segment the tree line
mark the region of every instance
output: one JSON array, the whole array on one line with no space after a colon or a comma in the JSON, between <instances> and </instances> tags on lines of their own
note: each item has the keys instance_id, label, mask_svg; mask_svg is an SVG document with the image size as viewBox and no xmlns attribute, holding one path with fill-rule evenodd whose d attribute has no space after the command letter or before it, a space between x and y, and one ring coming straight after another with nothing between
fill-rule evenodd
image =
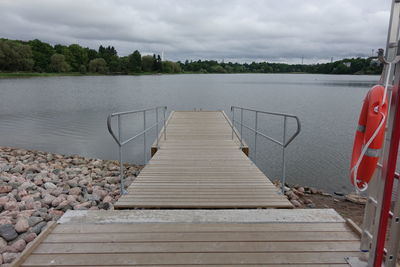
<instances>
[{"instance_id":1,"label":"tree line","mask_svg":"<svg viewBox=\"0 0 400 267\"><path fill-rule=\"evenodd\" d=\"M310 73L333 74L381 74L382 68L374 58L357 58L345 59L329 63L307 65L301 64L292 64L261 62L244 63L220 62L213 60L204 60L179 62L163 61L159 55L142 55L137 49L127 56L118 56L117 50L112 46L105 47L101 45L97 50L75 44L67 46L59 44L53 46L39 40L24 41L4 39L0 39L0 72L53 72L57 73L68 72L112 74L151 73L270 73Z\"/></svg>"}]
</instances>

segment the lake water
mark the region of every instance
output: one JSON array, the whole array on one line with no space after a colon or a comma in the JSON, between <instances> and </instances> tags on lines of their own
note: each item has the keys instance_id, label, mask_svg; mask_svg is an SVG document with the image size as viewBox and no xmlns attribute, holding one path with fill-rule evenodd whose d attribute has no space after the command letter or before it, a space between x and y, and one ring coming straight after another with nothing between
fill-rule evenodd
<instances>
[{"instance_id":1,"label":"lake water","mask_svg":"<svg viewBox=\"0 0 400 267\"><path fill-rule=\"evenodd\" d=\"M76 154L104 159L117 159L117 147L106 128L106 116L112 112L144 108L162 105L168 106L168 110L225 110L229 115L231 104L261 110L290 113L296 115L300 118L303 130L287 149L287 178L289 182L313 186L330 191L352 191L348 176L354 133L363 99L369 88L377 82L379 76L347 76L292 74L203 74L199 75L110 76L54 77L46 78L0 79L0 145L34 149L65 154ZM259 137L257 145L257 164L271 180L279 178L281 173L281 151L280 147ZM259 126L260 130L277 138L282 138L282 120L266 116L260 116ZM139 164L143 163L142 140L138 140L125 149L125 158ZM124 136L139 131L143 124L141 116L129 118L129 127L124 128ZM243 134L252 151L254 144L254 135L245 130ZM248 125L254 125L254 115L245 113L244 119ZM148 135L149 145L154 140L155 132ZM290 121L288 130L293 131L294 124ZM148 126L154 118L149 114L148 118Z\"/></svg>"}]
</instances>

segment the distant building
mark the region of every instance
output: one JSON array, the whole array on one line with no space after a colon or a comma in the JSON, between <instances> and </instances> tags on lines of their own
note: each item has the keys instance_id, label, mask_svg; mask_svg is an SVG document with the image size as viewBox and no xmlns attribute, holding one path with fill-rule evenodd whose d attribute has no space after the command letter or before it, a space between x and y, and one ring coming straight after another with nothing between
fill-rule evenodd
<instances>
[{"instance_id":1,"label":"distant building","mask_svg":"<svg viewBox=\"0 0 400 267\"><path fill-rule=\"evenodd\" d=\"M346 67L350 67L351 66L351 62L345 62L343 63Z\"/></svg>"}]
</instances>

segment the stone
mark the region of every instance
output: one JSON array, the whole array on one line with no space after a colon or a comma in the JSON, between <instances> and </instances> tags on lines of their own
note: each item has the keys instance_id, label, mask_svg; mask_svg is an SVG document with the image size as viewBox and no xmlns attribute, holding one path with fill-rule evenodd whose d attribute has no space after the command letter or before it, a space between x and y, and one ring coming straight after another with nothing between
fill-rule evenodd
<instances>
[{"instance_id":1,"label":"stone","mask_svg":"<svg viewBox=\"0 0 400 267\"><path fill-rule=\"evenodd\" d=\"M18 257L19 253L6 252L2 254L3 260L4 263L6 264L10 263Z\"/></svg>"},{"instance_id":2,"label":"stone","mask_svg":"<svg viewBox=\"0 0 400 267\"><path fill-rule=\"evenodd\" d=\"M15 201L10 201L4 204L4 210L7 210L11 211L20 209L18 207L18 203Z\"/></svg>"},{"instance_id":3,"label":"stone","mask_svg":"<svg viewBox=\"0 0 400 267\"><path fill-rule=\"evenodd\" d=\"M80 195L81 193L81 188L77 187L69 189L69 195Z\"/></svg>"},{"instance_id":4,"label":"stone","mask_svg":"<svg viewBox=\"0 0 400 267\"><path fill-rule=\"evenodd\" d=\"M61 217L64 213L64 211L60 210L56 210L54 209L49 211L49 215L57 217Z\"/></svg>"},{"instance_id":5,"label":"stone","mask_svg":"<svg viewBox=\"0 0 400 267\"><path fill-rule=\"evenodd\" d=\"M311 199L305 198L303 200L304 204L309 204L313 203Z\"/></svg>"},{"instance_id":6,"label":"stone","mask_svg":"<svg viewBox=\"0 0 400 267\"><path fill-rule=\"evenodd\" d=\"M24 239L20 239L16 241L10 246L17 252L21 252L25 249L26 245L26 241Z\"/></svg>"},{"instance_id":7,"label":"stone","mask_svg":"<svg viewBox=\"0 0 400 267\"><path fill-rule=\"evenodd\" d=\"M0 236L4 238L6 241L10 241L16 239L18 235L16 231L15 230L14 226L11 224L3 224L5 225L0 225Z\"/></svg>"},{"instance_id":8,"label":"stone","mask_svg":"<svg viewBox=\"0 0 400 267\"><path fill-rule=\"evenodd\" d=\"M335 195L339 196L343 196L346 195L342 192L334 192Z\"/></svg>"},{"instance_id":9,"label":"stone","mask_svg":"<svg viewBox=\"0 0 400 267\"><path fill-rule=\"evenodd\" d=\"M54 183L48 182L47 181L44 185L45 188L49 190L52 189L56 189L57 187Z\"/></svg>"},{"instance_id":10,"label":"stone","mask_svg":"<svg viewBox=\"0 0 400 267\"><path fill-rule=\"evenodd\" d=\"M13 186L5 185L0 185L0 193L7 193L11 192L13 188L11 187Z\"/></svg>"},{"instance_id":11,"label":"stone","mask_svg":"<svg viewBox=\"0 0 400 267\"><path fill-rule=\"evenodd\" d=\"M318 192L319 191L315 188L311 187L309 191L310 191L311 194L317 194Z\"/></svg>"},{"instance_id":12,"label":"stone","mask_svg":"<svg viewBox=\"0 0 400 267\"><path fill-rule=\"evenodd\" d=\"M119 177L107 177L105 178L107 182L107 183L111 184L115 184L119 183Z\"/></svg>"},{"instance_id":13,"label":"stone","mask_svg":"<svg viewBox=\"0 0 400 267\"><path fill-rule=\"evenodd\" d=\"M24 242L28 243L34 240L37 236L37 234L33 232L31 233L26 233L22 234L25 236L21 237L26 241Z\"/></svg>"},{"instance_id":14,"label":"stone","mask_svg":"<svg viewBox=\"0 0 400 267\"><path fill-rule=\"evenodd\" d=\"M329 197L333 196L331 194L324 192L319 193L323 196Z\"/></svg>"},{"instance_id":15,"label":"stone","mask_svg":"<svg viewBox=\"0 0 400 267\"><path fill-rule=\"evenodd\" d=\"M304 187L299 187L297 190L302 193L306 192L305 191Z\"/></svg>"},{"instance_id":16,"label":"stone","mask_svg":"<svg viewBox=\"0 0 400 267\"><path fill-rule=\"evenodd\" d=\"M103 202L99 204L98 207L100 209L109 210L112 206L113 205L109 202Z\"/></svg>"},{"instance_id":17,"label":"stone","mask_svg":"<svg viewBox=\"0 0 400 267\"><path fill-rule=\"evenodd\" d=\"M63 189L61 188L57 188L51 191L51 195L55 196L56 197L60 196L63 192Z\"/></svg>"},{"instance_id":18,"label":"stone","mask_svg":"<svg viewBox=\"0 0 400 267\"><path fill-rule=\"evenodd\" d=\"M29 201L31 202L27 202L25 206L26 209L31 209L36 210L42 207L42 203L39 201Z\"/></svg>"},{"instance_id":19,"label":"stone","mask_svg":"<svg viewBox=\"0 0 400 267\"><path fill-rule=\"evenodd\" d=\"M29 226L32 227L43 221L43 218L35 216L33 216L29 218L28 221Z\"/></svg>"},{"instance_id":20,"label":"stone","mask_svg":"<svg viewBox=\"0 0 400 267\"><path fill-rule=\"evenodd\" d=\"M16 232L21 233L26 232L29 228L30 227L28 221L25 217L20 217L17 221L15 225L15 228Z\"/></svg>"},{"instance_id":21,"label":"stone","mask_svg":"<svg viewBox=\"0 0 400 267\"><path fill-rule=\"evenodd\" d=\"M103 202L106 203L112 203L113 202L113 198L110 196L108 195L104 197Z\"/></svg>"},{"instance_id":22,"label":"stone","mask_svg":"<svg viewBox=\"0 0 400 267\"><path fill-rule=\"evenodd\" d=\"M300 202L296 200L294 200L294 199L289 201L296 207L301 207L302 206Z\"/></svg>"},{"instance_id":23,"label":"stone","mask_svg":"<svg viewBox=\"0 0 400 267\"><path fill-rule=\"evenodd\" d=\"M57 207L59 205L65 200L67 199L63 198L65 197L61 195L57 197L51 202L53 203L51 203L53 207Z\"/></svg>"},{"instance_id":24,"label":"stone","mask_svg":"<svg viewBox=\"0 0 400 267\"><path fill-rule=\"evenodd\" d=\"M52 202L56 197L52 195L48 194L46 194L43 198L42 202L47 205L50 205Z\"/></svg>"},{"instance_id":25,"label":"stone","mask_svg":"<svg viewBox=\"0 0 400 267\"><path fill-rule=\"evenodd\" d=\"M75 211L76 210L88 210L86 209L90 208L91 204L91 202L87 201L89 202L83 202L85 203L78 204L73 207Z\"/></svg>"},{"instance_id":26,"label":"stone","mask_svg":"<svg viewBox=\"0 0 400 267\"><path fill-rule=\"evenodd\" d=\"M354 193L352 193L347 195L346 194L345 199L348 201L359 204L364 205L366 204L367 200L367 198L356 194Z\"/></svg>"},{"instance_id":27,"label":"stone","mask_svg":"<svg viewBox=\"0 0 400 267\"><path fill-rule=\"evenodd\" d=\"M99 189L94 189L92 194L98 197L100 201L101 200L105 198L103 197L106 197L108 193L107 192L107 191Z\"/></svg>"},{"instance_id":28,"label":"stone","mask_svg":"<svg viewBox=\"0 0 400 267\"><path fill-rule=\"evenodd\" d=\"M3 257L1 253L0 256L0 265L3 264Z\"/></svg>"},{"instance_id":29,"label":"stone","mask_svg":"<svg viewBox=\"0 0 400 267\"><path fill-rule=\"evenodd\" d=\"M310 203L306 205L308 206L306 207L311 208L316 208L316 205L314 203Z\"/></svg>"},{"instance_id":30,"label":"stone","mask_svg":"<svg viewBox=\"0 0 400 267\"><path fill-rule=\"evenodd\" d=\"M7 246L7 242L4 238L0 237L0 252Z\"/></svg>"},{"instance_id":31,"label":"stone","mask_svg":"<svg viewBox=\"0 0 400 267\"><path fill-rule=\"evenodd\" d=\"M41 222L31 228L29 231L29 232L33 233L32 232L38 235L39 235L42 230L47 224L46 222Z\"/></svg>"},{"instance_id":32,"label":"stone","mask_svg":"<svg viewBox=\"0 0 400 267\"><path fill-rule=\"evenodd\" d=\"M34 183L30 182L23 182L19 187L18 189L23 190L27 190L31 189L33 190L37 188L37 187Z\"/></svg>"},{"instance_id":33,"label":"stone","mask_svg":"<svg viewBox=\"0 0 400 267\"><path fill-rule=\"evenodd\" d=\"M297 200L299 197L292 191L288 191L286 194L290 200Z\"/></svg>"},{"instance_id":34,"label":"stone","mask_svg":"<svg viewBox=\"0 0 400 267\"><path fill-rule=\"evenodd\" d=\"M9 201L9 197L7 196L3 196L1 197L0 198L0 206L5 206L3 205Z\"/></svg>"}]
</instances>

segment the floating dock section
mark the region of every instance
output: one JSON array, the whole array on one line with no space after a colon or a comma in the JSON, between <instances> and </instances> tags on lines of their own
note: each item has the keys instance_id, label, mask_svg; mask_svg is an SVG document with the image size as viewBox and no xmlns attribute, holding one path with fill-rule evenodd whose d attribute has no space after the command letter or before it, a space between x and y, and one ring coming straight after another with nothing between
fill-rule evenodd
<instances>
[{"instance_id":1,"label":"floating dock section","mask_svg":"<svg viewBox=\"0 0 400 267\"><path fill-rule=\"evenodd\" d=\"M279 194L277 189L271 182L246 155L247 147L242 147L236 135L232 138L232 128L229 120L221 110L214 112L173 112L170 116L167 127L167 139L160 138L159 149L130 186L126 195L122 196L115 205L115 209L138 208L271 208L291 208L292 206L285 196Z\"/></svg>"}]
</instances>

